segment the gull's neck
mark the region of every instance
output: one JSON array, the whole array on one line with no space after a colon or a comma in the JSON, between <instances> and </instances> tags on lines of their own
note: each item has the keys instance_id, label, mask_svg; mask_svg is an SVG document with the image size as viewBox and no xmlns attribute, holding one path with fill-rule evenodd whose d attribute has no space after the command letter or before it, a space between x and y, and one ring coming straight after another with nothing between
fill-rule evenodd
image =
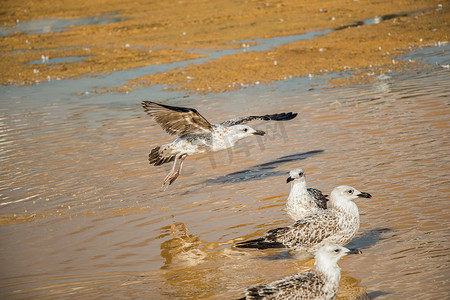
<instances>
[{"instance_id":1,"label":"gull's neck","mask_svg":"<svg viewBox=\"0 0 450 300\"><path fill-rule=\"evenodd\" d=\"M286 204L288 214L292 219L297 220L301 219L310 214L315 212L317 209L317 205L309 194L306 187L306 181L296 179L291 184L291 190L288 198Z\"/></svg>"},{"instance_id":2,"label":"gull's neck","mask_svg":"<svg viewBox=\"0 0 450 300\"><path fill-rule=\"evenodd\" d=\"M345 199L341 199L331 196L330 199L330 204L331 208L337 210L346 214L357 215L359 216L359 211L357 206L353 201Z\"/></svg>"},{"instance_id":3,"label":"gull's neck","mask_svg":"<svg viewBox=\"0 0 450 300\"><path fill-rule=\"evenodd\" d=\"M232 134L232 132L230 132L229 127L219 126L215 126L217 127L213 127L212 133L213 141L214 139L214 144L213 151L217 151L233 147L236 142L243 138Z\"/></svg>"},{"instance_id":4,"label":"gull's neck","mask_svg":"<svg viewBox=\"0 0 450 300\"><path fill-rule=\"evenodd\" d=\"M336 285L339 283L341 276L341 270L336 261L331 260L326 257L320 255L316 256L315 261L316 271L323 274L332 285Z\"/></svg>"},{"instance_id":5,"label":"gull's neck","mask_svg":"<svg viewBox=\"0 0 450 300\"><path fill-rule=\"evenodd\" d=\"M306 181L304 180L294 180L291 184L291 192L290 190L289 198L295 198L301 196L306 193L307 193L306 185Z\"/></svg>"}]
</instances>

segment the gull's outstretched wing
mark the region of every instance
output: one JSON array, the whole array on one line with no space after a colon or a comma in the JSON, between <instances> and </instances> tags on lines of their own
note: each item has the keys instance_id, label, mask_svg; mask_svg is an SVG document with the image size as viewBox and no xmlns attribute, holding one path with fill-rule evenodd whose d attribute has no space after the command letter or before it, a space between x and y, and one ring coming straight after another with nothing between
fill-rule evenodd
<instances>
[{"instance_id":1,"label":"gull's outstretched wing","mask_svg":"<svg viewBox=\"0 0 450 300\"><path fill-rule=\"evenodd\" d=\"M264 120L269 121L267 120L280 121L287 121L293 119L297 116L297 113L287 112L289 113L283 113L275 114L260 116L252 116L242 117L231 119L221 123L220 125L227 127L239 124L244 124L250 121L255 120Z\"/></svg>"},{"instance_id":2,"label":"gull's outstretched wing","mask_svg":"<svg viewBox=\"0 0 450 300\"><path fill-rule=\"evenodd\" d=\"M147 113L149 115L154 118L157 123L168 133L172 135L179 135L211 132L212 126L196 109L190 108L171 106L148 101L143 101L142 106Z\"/></svg>"}]
</instances>

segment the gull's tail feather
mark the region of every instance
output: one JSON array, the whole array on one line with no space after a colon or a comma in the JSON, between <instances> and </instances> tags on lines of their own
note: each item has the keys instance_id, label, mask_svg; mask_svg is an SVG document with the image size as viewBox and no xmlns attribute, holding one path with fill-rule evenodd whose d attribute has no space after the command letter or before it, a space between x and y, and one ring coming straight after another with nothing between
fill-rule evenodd
<instances>
[{"instance_id":1,"label":"gull's tail feather","mask_svg":"<svg viewBox=\"0 0 450 300\"><path fill-rule=\"evenodd\" d=\"M255 239L247 241L240 242L235 244L236 247L241 248L255 248L260 250L264 249L275 248L285 248L285 245L280 242L268 241L264 238L257 238L259 239Z\"/></svg>"},{"instance_id":2,"label":"gull's tail feather","mask_svg":"<svg viewBox=\"0 0 450 300\"><path fill-rule=\"evenodd\" d=\"M158 146L151 150L151 151L149 155L149 163L154 165L157 166L173 161L175 159L175 155L165 155L164 151L163 149L162 151L160 146Z\"/></svg>"}]
</instances>

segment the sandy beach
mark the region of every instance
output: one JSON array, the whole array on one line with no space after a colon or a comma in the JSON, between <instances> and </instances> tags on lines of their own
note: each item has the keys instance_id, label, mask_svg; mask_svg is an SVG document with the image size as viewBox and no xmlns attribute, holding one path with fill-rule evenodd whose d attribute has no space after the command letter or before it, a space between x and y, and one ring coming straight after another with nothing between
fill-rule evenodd
<instances>
[{"instance_id":1,"label":"sandy beach","mask_svg":"<svg viewBox=\"0 0 450 300\"><path fill-rule=\"evenodd\" d=\"M82 26L69 26L58 32L41 32L30 34L23 32L6 36L0 40L1 68L0 80L2 84L26 85L48 80L55 80L93 76L150 65L184 61L208 56L208 51L223 51L227 49L242 49L243 51L161 73L145 75L131 80L125 85L106 89L101 87L92 92L127 91L143 86L162 84L172 89L204 94L234 90L257 84L265 84L291 78L343 72L349 76L332 81L332 85L370 81L379 74L396 70L407 71L412 68L411 63L395 60L399 55L420 47L425 47L449 40L450 17L448 9L444 9L440 1L319 1L312 4L307 0L299 1L197 1L133 2L93 0L87 3L64 1L18 3L14 1L3 1L0 22L6 29L33 20L53 20L56 24L60 19L78 20ZM291 42L263 51L251 51L252 42L245 43L241 41L305 34L324 30L334 31L318 38ZM40 59L76 57L80 60L54 63L39 64ZM366 19L372 24L364 25Z\"/></svg>"}]
</instances>

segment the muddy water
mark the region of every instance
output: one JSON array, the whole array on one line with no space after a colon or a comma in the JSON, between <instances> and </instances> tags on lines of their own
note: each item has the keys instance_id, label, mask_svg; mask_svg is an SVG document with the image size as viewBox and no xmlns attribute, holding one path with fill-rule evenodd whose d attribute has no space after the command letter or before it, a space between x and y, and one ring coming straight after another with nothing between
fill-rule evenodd
<instances>
[{"instance_id":1,"label":"muddy water","mask_svg":"<svg viewBox=\"0 0 450 300\"><path fill-rule=\"evenodd\" d=\"M358 294L380 299L443 299L449 296L449 170L450 89L448 68L432 68L413 75L393 75L381 77L373 84L348 88L327 89L320 85L322 78L290 80L267 87L258 87L231 93L203 96L186 96L148 88L127 94L92 95L84 93L100 82L116 81L120 74L100 78L46 83L30 87L1 87L0 125L0 146L2 167L0 171L1 220L0 273L0 297L13 299L34 298L58 299L135 298L164 299L218 299L238 297L247 286L272 281L312 266L313 260L294 261L285 251L240 251L231 247L234 242L257 236L274 227L292 223L283 210L290 187L284 183L289 170L298 167L306 169L309 185L328 192L337 185L348 184L374 195L371 199L357 200L363 220L359 234L351 244L364 250L362 255L345 258L340 264L344 273L339 297L354 300ZM170 137L149 119L138 105L141 99L162 100L169 104L196 107L209 120L218 122L239 115L295 110L301 114L294 121L283 123L253 123L254 127L269 132L266 137L243 140L231 151L187 158L183 175L164 193L159 186L169 168L148 166L146 158L151 147L171 141ZM448 46L434 51L417 54L414 58L440 59L440 64L448 63Z\"/></svg>"}]
</instances>

